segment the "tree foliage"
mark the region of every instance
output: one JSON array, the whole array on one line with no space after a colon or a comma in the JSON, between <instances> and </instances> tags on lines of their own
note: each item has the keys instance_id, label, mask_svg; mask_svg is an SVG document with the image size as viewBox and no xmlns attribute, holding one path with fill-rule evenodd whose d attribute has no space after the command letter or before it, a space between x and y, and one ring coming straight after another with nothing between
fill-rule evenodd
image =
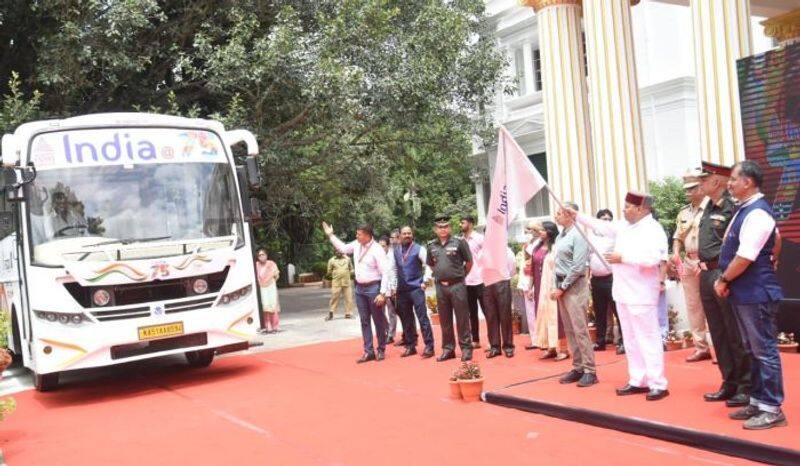
<instances>
[{"instance_id":1,"label":"tree foliage","mask_svg":"<svg viewBox=\"0 0 800 466\"><path fill-rule=\"evenodd\" d=\"M687 203L686 196L683 189L683 183L680 179L673 177L668 177L660 181L653 181L649 183L649 191L654 198L654 212L669 238L671 238L676 229L677 216L679 212Z\"/></svg>"},{"instance_id":2,"label":"tree foliage","mask_svg":"<svg viewBox=\"0 0 800 466\"><path fill-rule=\"evenodd\" d=\"M381 231L406 222L426 227L437 210L473 209L470 156L472 134L487 130L492 98L503 81L504 60L493 43L482 0L132 0L7 0L0 5L0 43L3 49L0 71L0 95L5 95L1 124L5 132L24 120L40 117L59 117L106 111L148 111L220 119L228 127L244 127L257 134L265 185L261 193L266 221L259 231L258 240L287 261L318 254L319 221L326 218L340 231L351 231L357 222L370 221Z\"/></svg>"}]
</instances>

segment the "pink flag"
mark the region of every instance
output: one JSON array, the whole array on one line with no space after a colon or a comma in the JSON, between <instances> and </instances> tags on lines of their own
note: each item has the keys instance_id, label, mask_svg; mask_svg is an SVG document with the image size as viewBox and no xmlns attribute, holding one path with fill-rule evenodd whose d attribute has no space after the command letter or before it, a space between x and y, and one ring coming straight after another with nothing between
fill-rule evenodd
<instances>
[{"instance_id":1,"label":"pink flag","mask_svg":"<svg viewBox=\"0 0 800 466\"><path fill-rule=\"evenodd\" d=\"M546 185L545 181L510 134L504 127L500 127L498 149L492 184L492 191L488 210L484 246L479 259L482 266L484 284L489 285L504 280L509 279L506 252L508 245L508 227L518 214L524 211L526 203Z\"/></svg>"}]
</instances>

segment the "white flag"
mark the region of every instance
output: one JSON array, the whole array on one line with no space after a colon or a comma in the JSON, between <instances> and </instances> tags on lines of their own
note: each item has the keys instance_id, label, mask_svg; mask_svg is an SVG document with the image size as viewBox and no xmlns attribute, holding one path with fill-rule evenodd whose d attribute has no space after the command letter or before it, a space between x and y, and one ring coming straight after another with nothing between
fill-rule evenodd
<instances>
[{"instance_id":1,"label":"white flag","mask_svg":"<svg viewBox=\"0 0 800 466\"><path fill-rule=\"evenodd\" d=\"M510 134L504 127L500 127L498 149L492 184L492 191L488 211L484 246L480 258L482 269L484 284L489 285L509 278L506 257L506 249L508 245L508 227L518 214L524 212L526 203L543 188L547 183Z\"/></svg>"}]
</instances>

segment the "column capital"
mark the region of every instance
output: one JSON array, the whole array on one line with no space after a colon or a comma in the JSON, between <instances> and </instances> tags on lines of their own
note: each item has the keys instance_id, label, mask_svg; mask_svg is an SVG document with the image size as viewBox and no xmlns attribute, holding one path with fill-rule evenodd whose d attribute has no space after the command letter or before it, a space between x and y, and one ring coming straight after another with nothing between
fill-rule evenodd
<instances>
[{"instance_id":1,"label":"column capital","mask_svg":"<svg viewBox=\"0 0 800 466\"><path fill-rule=\"evenodd\" d=\"M536 13L545 8L553 6L568 5L574 5L581 6L581 0L520 0L521 5L524 6L532 7Z\"/></svg>"},{"instance_id":2,"label":"column capital","mask_svg":"<svg viewBox=\"0 0 800 466\"><path fill-rule=\"evenodd\" d=\"M765 29L765 35L775 39L779 42L785 42L796 38L800 38L800 9L796 9L787 13L776 16L765 20L760 23Z\"/></svg>"},{"instance_id":3,"label":"column capital","mask_svg":"<svg viewBox=\"0 0 800 466\"><path fill-rule=\"evenodd\" d=\"M520 0L520 5L531 7L537 12L543 9L551 6L568 5L574 5L581 6L583 0ZM630 0L631 6L636 6L641 0Z\"/></svg>"}]
</instances>

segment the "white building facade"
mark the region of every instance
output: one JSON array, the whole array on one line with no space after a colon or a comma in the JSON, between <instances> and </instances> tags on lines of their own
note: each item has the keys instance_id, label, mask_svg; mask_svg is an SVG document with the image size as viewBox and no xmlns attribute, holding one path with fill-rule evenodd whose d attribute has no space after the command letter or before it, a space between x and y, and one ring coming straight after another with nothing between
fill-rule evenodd
<instances>
[{"instance_id":1,"label":"white building facade","mask_svg":"<svg viewBox=\"0 0 800 466\"><path fill-rule=\"evenodd\" d=\"M495 123L507 128L561 199L576 201L584 211L593 213L600 208L610 208L619 217L625 192L630 189L645 190L647 182L683 174L704 160L729 164L741 159L741 125L736 119L722 118L739 112L734 61L738 58L772 49L773 40L765 36L760 20L790 10L792 0L711 0L671 1L628 0L487 0L487 9L499 44L510 62L509 72L518 85L515 94L495 96ZM479 222L484 225L491 188L490 184L497 148L476 146L473 156L485 175L476 180L476 198ZM552 202L543 191L528 204L525 219L516 219L508 237L520 240L524 223L530 218L547 217L552 213Z\"/></svg>"}]
</instances>

